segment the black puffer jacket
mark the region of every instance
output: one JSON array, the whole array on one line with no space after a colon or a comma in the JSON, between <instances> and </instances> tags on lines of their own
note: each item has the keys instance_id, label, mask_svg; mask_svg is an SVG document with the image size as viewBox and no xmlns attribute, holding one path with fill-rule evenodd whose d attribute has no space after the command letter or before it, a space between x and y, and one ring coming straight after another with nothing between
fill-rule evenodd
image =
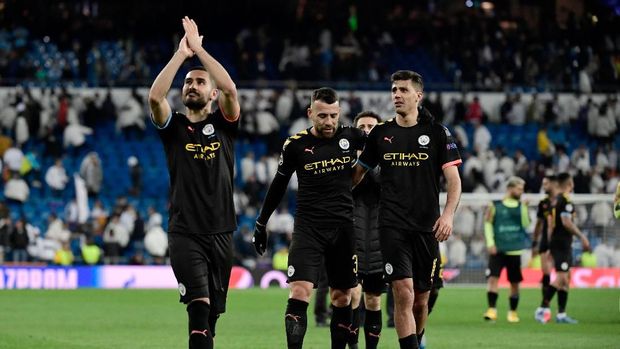
<instances>
[{"instance_id":1,"label":"black puffer jacket","mask_svg":"<svg viewBox=\"0 0 620 349\"><path fill-rule=\"evenodd\" d=\"M366 274L378 273L382 273L383 269L382 255L381 254L378 227L379 199L380 189L378 179L378 168L367 173L362 181L353 191L353 196L355 204L354 213L354 224L356 239L356 251L358 258L358 272Z\"/></svg>"}]
</instances>

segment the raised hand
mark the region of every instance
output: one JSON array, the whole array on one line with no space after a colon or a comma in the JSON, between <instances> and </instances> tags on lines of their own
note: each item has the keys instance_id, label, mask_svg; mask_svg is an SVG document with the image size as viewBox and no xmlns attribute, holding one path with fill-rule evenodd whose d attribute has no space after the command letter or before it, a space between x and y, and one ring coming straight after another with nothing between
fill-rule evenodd
<instances>
[{"instance_id":1,"label":"raised hand","mask_svg":"<svg viewBox=\"0 0 620 349\"><path fill-rule=\"evenodd\" d=\"M180 39L179 46L177 52L178 52L189 58L193 57L195 53L193 52L195 51L191 50L188 44L186 35L184 35L181 40Z\"/></svg>"},{"instance_id":2,"label":"raised hand","mask_svg":"<svg viewBox=\"0 0 620 349\"><path fill-rule=\"evenodd\" d=\"M183 27L185 31L185 35L187 38L187 42L190 49L194 52L202 48L202 42L203 36L200 36L199 34L197 25L194 20L189 18L190 17L185 16L182 20Z\"/></svg>"}]
</instances>

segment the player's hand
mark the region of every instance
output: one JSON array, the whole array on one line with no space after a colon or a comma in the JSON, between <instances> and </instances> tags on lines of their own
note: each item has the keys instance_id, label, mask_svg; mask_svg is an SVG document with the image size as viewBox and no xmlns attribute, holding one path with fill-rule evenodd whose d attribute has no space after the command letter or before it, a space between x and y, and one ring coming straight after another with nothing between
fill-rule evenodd
<instances>
[{"instance_id":1,"label":"player's hand","mask_svg":"<svg viewBox=\"0 0 620 349\"><path fill-rule=\"evenodd\" d=\"M591 251L591 247L588 239L584 237L584 238L581 239L582 244L582 248L584 252L589 252Z\"/></svg>"},{"instance_id":2,"label":"player's hand","mask_svg":"<svg viewBox=\"0 0 620 349\"><path fill-rule=\"evenodd\" d=\"M177 52L183 54L186 58L190 58L194 56L194 51L191 50L188 44L186 35L184 35L181 40L180 39L179 46Z\"/></svg>"},{"instance_id":3,"label":"player's hand","mask_svg":"<svg viewBox=\"0 0 620 349\"><path fill-rule=\"evenodd\" d=\"M440 242L446 241L450 236L452 232L453 226L453 217L442 214L439 218L435 223L433 227L433 231L435 234L435 238Z\"/></svg>"},{"instance_id":4,"label":"player's hand","mask_svg":"<svg viewBox=\"0 0 620 349\"><path fill-rule=\"evenodd\" d=\"M252 241L254 245L255 249L258 254L262 256L266 250L267 240L267 235L266 226L258 222L256 222Z\"/></svg>"},{"instance_id":5,"label":"player's hand","mask_svg":"<svg viewBox=\"0 0 620 349\"><path fill-rule=\"evenodd\" d=\"M187 42L189 47L193 52L197 52L198 50L202 48L202 44L203 36L200 36L199 34L197 25L194 20L189 18L190 17L185 16L182 20L183 27L185 31L185 35L187 38Z\"/></svg>"}]
</instances>

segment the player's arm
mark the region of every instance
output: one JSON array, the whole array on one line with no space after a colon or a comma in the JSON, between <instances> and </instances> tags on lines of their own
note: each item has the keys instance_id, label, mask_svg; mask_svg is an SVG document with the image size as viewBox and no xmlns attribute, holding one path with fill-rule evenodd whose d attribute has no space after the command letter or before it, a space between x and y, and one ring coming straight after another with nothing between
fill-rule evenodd
<instances>
[{"instance_id":1,"label":"player's arm","mask_svg":"<svg viewBox=\"0 0 620 349\"><path fill-rule=\"evenodd\" d=\"M493 226L495 210L493 203L491 203L488 207L485 213L484 229L485 237L486 244L489 255L495 255L497 252L494 239L494 230Z\"/></svg>"},{"instance_id":2,"label":"player's arm","mask_svg":"<svg viewBox=\"0 0 620 349\"><path fill-rule=\"evenodd\" d=\"M258 217L255 224L266 226L267 223L272 214L278 206L282 199L287 189L291 174L284 174L277 172L268 190Z\"/></svg>"},{"instance_id":3,"label":"player's arm","mask_svg":"<svg viewBox=\"0 0 620 349\"><path fill-rule=\"evenodd\" d=\"M453 228L454 215L459 203L461 194L461 182L457 166L455 165L443 166L443 173L446 180L447 200L443 211L441 215L434 225L433 230L435 233L435 237L439 242L447 240L451 235Z\"/></svg>"},{"instance_id":4,"label":"player's arm","mask_svg":"<svg viewBox=\"0 0 620 349\"><path fill-rule=\"evenodd\" d=\"M285 174L277 172L269 188L265 198L259 215L256 221L253 239L253 242L257 253L261 255L266 251L267 237L267 231L266 229L267 223L272 214L278 206L282 199L285 193L292 174Z\"/></svg>"},{"instance_id":5,"label":"player's arm","mask_svg":"<svg viewBox=\"0 0 620 349\"><path fill-rule=\"evenodd\" d=\"M149 104L153 122L160 127L164 127L168 119L171 115L171 108L166 98L168 92L179 69L186 59L193 56L193 51L188 47L186 35L180 41L178 49L170 60L156 78L149 92Z\"/></svg>"},{"instance_id":6,"label":"player's arm","mask_svg":"<svg viewBox=\"0 0 620 349\"><path fill-rule=\"evenodd\" d=\"M534 254L538 253L537 246L542 233L542 229L544 225L543 219L546 219L542 211L542 203L539 203L538 209L537 212L537 220L534 229L532 239L532 250L533 254Z\"/></svg>"},{"instance_id":7,"label":"player's arm","mask_svg":"<svg viewBox=\"0 0 620 349\"><path fill-rule=\"evenodd\" d=\"M239 118L240 112L240 106L238 100L236 85L224 67L202 47L202 37L199 35L197 26L193 19L186 17L182 20L187 38L188 45L197 56L212 78L221 94L220 98L218 102L224 116L229 121L235 121Z\"/></svg>"},{"instance_id":8,"label":"player's arm","mask_svg":"<svg viewBox=\"0 0 620 349\"><path fill-rule=\"evenodd\" d=\"M288 138L284 143L280 158L278 169L268 190L258 217L255 226L253 241L257 253L261 255L265 252L267 243L267 233L266 226L269 219L272 214L278 206L287 189L289 181L296 168L294 145L290 145L292 139Z\"/></svg>"},{"instance_id":9,"label":"player's arm","mask_svg":"<svg viewBox=\"0 0 620 349\"><path fill-rule=\"evenodd\" d=\"M446 204L442 213L433 226L433 230L435 233L435 238L440 242L448 239L452 232L454 215L460 199L461 191L461 181L458 170L458 166L462 163L456 142L448 129L442 125L438 124L434 129L434 135L439 138L438 156L441 169L446 180L447 199Z\"/></svg>"},{"instance_id":10,"label":"player's arm","mask_svg":"<svg viewBox=\"0 0 620 349\"><path fill-rule=\"evenodd\" d=\"M354 165L353 170L353 176L352 180L353 188L355 188L362 180L364 176L368 170L368 168L364 167L359 161Z\"/></svg>"},{"instance_id":11,"label":"player's arm","mask_svg":"<svg viewBox=\"0 0 620 349\"><path fill-rule=\"evenodd\" d=\"M572 215L565 212L562 212L561 219L563 226L567 231L576 236L581 240L584 250L589 250L590 246L588 238L583 234L573 221Z\"/></svg>"},{"instance_id":12,"label":"player's arm","mask_svg":"<svg viewBox=\"0 0 620 349\"><path fill-rule=\"evenodd\" d=\"M530 225L530 221L528 207L528 203L525 201L523 201L520 206L521 208L521 224L524 229L527 229Z\"/></svg>"}]
</instances>

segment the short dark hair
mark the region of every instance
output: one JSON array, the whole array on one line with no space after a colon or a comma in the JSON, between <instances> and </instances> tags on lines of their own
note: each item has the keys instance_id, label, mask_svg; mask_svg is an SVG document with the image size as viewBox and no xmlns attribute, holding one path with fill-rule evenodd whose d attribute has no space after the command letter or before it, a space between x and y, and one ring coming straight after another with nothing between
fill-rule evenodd
<instances>
[{"instance_id":1,"label":"short dark hair","mask_svg":"<svg viewBox=\"0 0 620 349\"><path fill-rule=\"evenodd\" d=\"M557 176L555 174L551 173L552 174L546 174L544 178L548 179L548 180L553 182L557 182L558 180Z\"/></svg>"},{"instance_id":2,"label":"short dark hair","mask_svg":"<svg viewBox=\"0 0 620 349\"><path fill-rule=\"evenodd\" d=\"M406 80L411 80L413 84L415 84L419 85L420 89L423 90L424 89L424 85L422 76L418 73L410 70L401 70L397 71L391 75L391 82Z\"/></svg>"},{"instance_id":3,"label":"short dark hair","mask_svg":"<svg viewBox=\"0 0 620 349\"><path fill-rule=\"evenodd\" d=\"M358 120L364 117L370 117L376 119L378 123L382 122L382 118L376 113L371 111L362 111L354 118L353 123L354 126L357 127L357 124Z\"/></svg>"},{"instance_id":4,"label":"short dark hair","mask_svg":"<svg viewBox=\"0 0 620 349\"><path fill-rule=\"evenodd\" d=\"M193 66L189 68L187 72L188 73L192 71L197 70L203 71L208 73L207 69L203 66Z\"/></svg>"},{"instance_id":5,"label":"short dark hair","mask_svg":"<svg viewBox=\"0 0 620 349\"><path fill-rule=\"evenodd\" d=\"M560 186L564 186L572 177L569 172L565 172L558 174L556 177L558 182Z\"/></svg>"},{"instance_id":6,"label":"short dark hair","mask_svg":"<svg viewBox=\"0 0 620 349\"><path fill-rule=\"evenodd\" d=\"M318 100L328 104L332 104L338 101L338 97L337 93L334 89L327 87L321 87L321 88L314 90L311 97L311 103L312 103Z\"/></svg>"}]
</instances>

